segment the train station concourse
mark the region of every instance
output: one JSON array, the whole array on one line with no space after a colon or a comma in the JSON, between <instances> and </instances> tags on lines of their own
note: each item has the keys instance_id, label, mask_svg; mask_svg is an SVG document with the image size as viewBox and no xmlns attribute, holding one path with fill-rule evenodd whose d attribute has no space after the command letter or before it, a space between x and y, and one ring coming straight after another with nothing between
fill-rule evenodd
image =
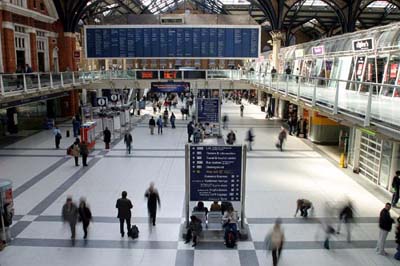
<instances>
[{"instance_id":1,"label":"train station concourse","mask_svg":"<svg viewBox=\"0 0 400 266\"><path fill-rule=\"evenodd\" d=\"M0 0L0 266L109 265L160 265L167 266L350 265L375 266L398 265L400 260L400 16L400 1L282 0Z\"/></svg>"}]
</instances>

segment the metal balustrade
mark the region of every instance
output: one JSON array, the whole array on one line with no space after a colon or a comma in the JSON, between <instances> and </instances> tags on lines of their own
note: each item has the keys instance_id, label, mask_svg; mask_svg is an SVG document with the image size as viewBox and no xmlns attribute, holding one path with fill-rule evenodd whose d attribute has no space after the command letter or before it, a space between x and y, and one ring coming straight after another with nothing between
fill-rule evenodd
<instances>
[{"instance_id":1,"label":"metal balustrade","mask_svg":"<svg viewBox=\"0 0 400 266\"><path fill-rule=\"evenodd\" d=\"M160 69L150 70L125 70L64 72L60 73L32 73L0 74L0 97L12 96L25 93L69 87L75 85L81 85L104 80L169 80L161 78L161 73L170 72L179 73L179 78L173 80L191 80L195 79L241 81L249 82L255 86L264 87L275 92L313 106L319 107L334 114L343 114L362 121L364 126L368 126L372 123L377 124L390 130L395 131L400 128L400 86L394 85L321 78L279 74L263 74L256 72L244 72L240 70L176 70ZM158 73L154 78L143 78L143 72Z\"/></svg>"}]
</instances>

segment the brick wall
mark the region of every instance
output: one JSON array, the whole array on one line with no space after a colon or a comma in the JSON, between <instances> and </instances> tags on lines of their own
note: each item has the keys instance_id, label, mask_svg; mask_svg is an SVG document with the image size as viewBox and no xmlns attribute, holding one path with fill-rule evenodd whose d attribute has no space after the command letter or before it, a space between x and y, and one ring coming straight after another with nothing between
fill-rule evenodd
<instances>
[{"instance_id":1,"label":"brick wall","mask_svg":"<svg viewBox=\"0 0 400 266\"><path fill-rule=\"evenodd\" d=\"M3 56L4 62L3 60L4 68L4 72L9 73L14 73L16 70L16 57L14 43L14 31L10 29L4 28L3 31Z\"/></svg>"},{"instance_id":2,"label":"brick wall","mask_svg":"<svg viewBox=\"0 0 400 266\"><path fill-rule=\"evenodd\" d=\"M34 33L30 33L30 47L31 55L30 53L31 59L31 67L33 72L39 71L38 70L38 60L37 49L36 34Z\"/></svg>"}]
</instances>

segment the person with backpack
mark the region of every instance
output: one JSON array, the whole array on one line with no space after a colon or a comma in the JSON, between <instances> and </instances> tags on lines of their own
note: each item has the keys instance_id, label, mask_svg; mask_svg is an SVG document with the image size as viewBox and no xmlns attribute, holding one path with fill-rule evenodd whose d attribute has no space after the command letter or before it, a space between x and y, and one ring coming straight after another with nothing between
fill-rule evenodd
<instances>
[{"instance_id":1,"label":"person with backpack","mask_svg":"<svg viewBox=\"0 0 400 266\"><path fill-rule=\"evenodd\" d=\"M156 123L158 128L158 134L163 134L163 123L162 118L160 115L159 118L158 118Z\"/></svg>"},{"instance_id":2,"label":"person with backpack","mask_svg":"<svg viewBox=\"0 0 400 266\"><path fill-rule=\"evenodd\" d=\"M110 149L111 136L111 132L108 128L107 126L103 132L104 141L105 145L105 149Z\"/></svg>"},{"instance_id":3,"label":"person with backpack","mask_svg":"<svg viewBox=\"0 0 400 266\"><path fill-rule=\"evenodd\" d=\"M118 209L118 213L117 217L119 218L120 224L120 229L121 237L124 237L124 222L126 222L128 233L130 232L131 228L131 210L133 206L131 202L127 197L127 192L123 191L121 195L122 197L116 201L116 208Z\"/></svg>"},{"instance_id":4,"label":"person with backpack","mask_svg":"<svg viewBox=\"0 0 400 266\"><path fill-rule=\"evenodd\" d=\"M70 227L71 233L71 239L74 240L75 238L76 229L76 225L78 218L78 210L77 206L73 202L71 197L68 197L65 204L63 205L62 212L62 217L63 221L68 223Z\"/></svg>"},{"instance_id":5,"label":"person with backpack","mask_svg":"<svg viewBox=\"0 0 400 266\"><path fill-rule=\"evenodd\" d=\"M285 239L284 233L281 227L282 220L279 218L276 220L272 230L267 236L266 239L267 247L270 251L271 249L273 264L273 266L277 266L280 258L283 246Z\"/></svg>"},{"instance_id":6,"label":"person with backpack","mask_svg":"<svg viewBox=\"0 0 400 266\"><path fill-rule=\"evenodd\" d=\"M398 170L393 178L391 186L392 186L393 191L392 202L391 202L393 207L396 207L397 202L398 204L399 199L400 181L400 170Z\"/></svg>"},{"instance_id":7,"label":"person with backpack","mask_svg":"<svg viewBox=\"0 0 400 266\"><path fill-rule=\"evenodd\" d=\"M198 244L197 239L198 237L202 231L202 224L201 220L196 217L197 216L192 215L191 217L190 215L190 221L186 235L185 244L188 244L192 239L193 241L192 247L194 247Z\"/></svg>"},{"instance_id":8,"label":"person with backpack","mask_svg":"<svg viewBox=\"0 0 400 266\"><path fill-rule=\"evenodd\" d=\"M147 190L146 189L145 196L147 199L147 205L149 216L150 221L154 227L156 225L156 221L157 205L157 203L159 207L161 207L159 194L157 190L154 186L154 183L152 182L151 181L150 186Z\"/></svg>"},{"instance_id":9,"label":"person with backpack","mask_svg":"<svg viewBox=\"0 0 400 266\"><path fill-rule=\"evenodd\" d=\"M82 238L86 239L87 237L88 231L88 227L92 218L92 214L89 208L86 203L85 199L83 198L81 198L78 210L79 216L79 221L82 222L83 229L84 233L84 237Z\"/></svg>"},{"instance_id":10,"label":"person with backpack","mask_svg":"<svg viewBox=\"0 0 400 266\"><path fill-rule=\"evenodd\" d=\"M287 137L287 135L286 130L282 127L281 126L281 130L278 136L278 143L276 145L277 148L281 150L279 151L283 151L283 144Z\"/></svg>"},{"instance_id":11,"label":"person with backpack","mask_svg":"<svg viewBox=\"0 0 400 266\"><path fill-rule=\"evenodd\" d=\"M149 126L151 135L154 135L154 130L156 123L153 117L151 117L149 121Z\"/></svg>"},{"instance_id":12,"label":"person with backpack","mask_svg":"<svg viewBox=\"0 0 400 266\"><path fill-rule=\"evenodd\" d=\"M234 210L233 206L229 206L225 212L223 216L222 220L224 224L223 224L225 231L224 235L225 245L230 248L233 248L236 242L237 236L237 225L238 219L237 214Z\"/></svg>"},{"instance_id":13,"label":"person with backpack","mask_svg":"<svg viewBox=\"0 0 400 266\"><path fill-rule=\"evenodd\" d=\"M60 142L62 138L62 135L60 129L56 126L53 131L53 133L55 137L55 143L56 149L59 149Z\"/></svg>"},{"instance_id":14,"label":"person with backpack","mask_svg":"<svg viewBox=\"0 0 400 266\"><path fill-rule=\"evenodd\" d=\"M131 145L133 141L133 137L132 136L129 132L125 134L124 138L124 142L126 146L126 148L128 152L129 155L131 152Z\"/></svg>"}]
</instances>

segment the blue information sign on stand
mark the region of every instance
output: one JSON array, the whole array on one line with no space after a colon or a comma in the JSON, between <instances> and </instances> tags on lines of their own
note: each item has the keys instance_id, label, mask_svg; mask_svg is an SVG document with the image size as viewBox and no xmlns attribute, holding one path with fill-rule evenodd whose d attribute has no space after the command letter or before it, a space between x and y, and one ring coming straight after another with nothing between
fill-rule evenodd
<instances>
[{"instance_id":1,"label":"blue information sign on stand","mask_svg":"<svg viewBox=\"0 0 400 266\"><path fill-rule=\"evenodd\" d=\"M190 148L190 201L241 201L242 175L242 146L209 146L191 145Z\"/></svg>"},{"instance_id":2,"label":"blue information sign on stand","mask_svg":"<svg viewBox=\"0 0 400 266\"><path fill-rule=\"evenodd\" d=\"M219 98L197 98L197 121L201 123L207 122L210 123L219 123L219 111L220 103Z\"/></svg>"}]
</instances>

